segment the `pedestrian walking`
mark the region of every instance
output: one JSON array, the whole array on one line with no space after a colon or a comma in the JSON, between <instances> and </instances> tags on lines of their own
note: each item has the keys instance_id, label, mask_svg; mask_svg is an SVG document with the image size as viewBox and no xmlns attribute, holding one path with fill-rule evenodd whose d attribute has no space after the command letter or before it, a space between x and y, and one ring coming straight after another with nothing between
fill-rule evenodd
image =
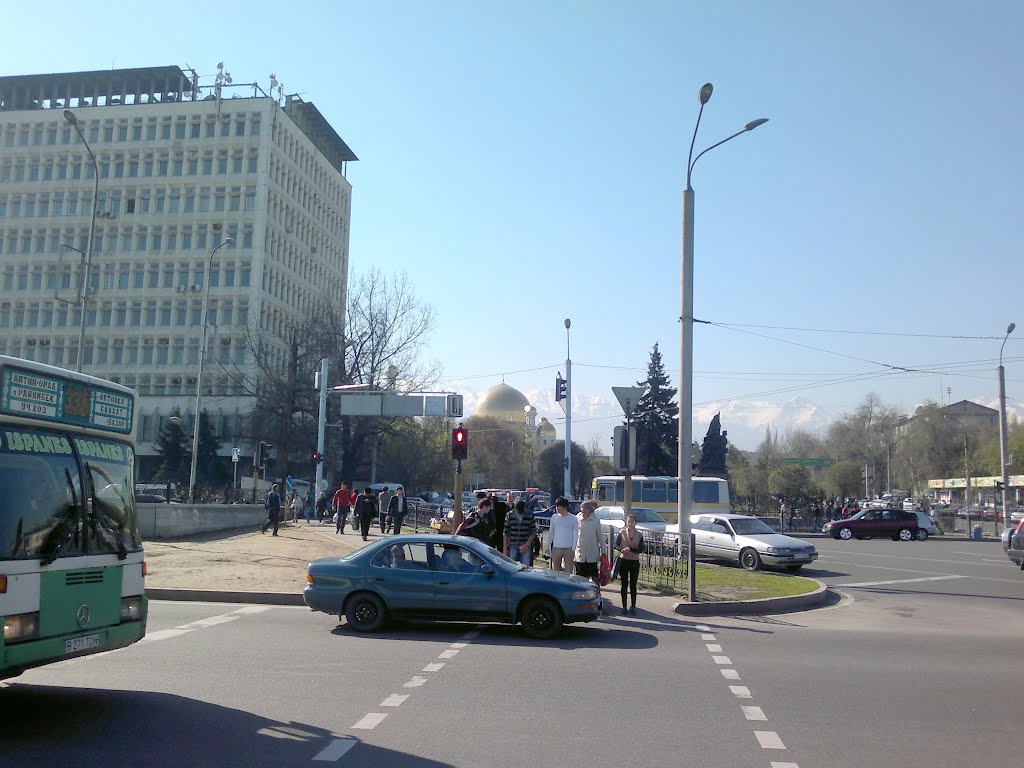
<instances>
[{"instance_id":1,"label":"pedestrian walking","mask_svg":"<svg viewBox=\"0 0 1024 768\"><path fill-rule=\"evenodd\" d=\"M575 551L578 534L578 519L569 513L570 502L564 497L558 497L555 502L556 513L551 516L547 545L551 569L571 574L573 570Z\"/></svg>"},{"instance_id":2,"label":"pedestrian walking","mask_svg":"<svg viewBox=\"0 0 1024 768\"><path fill-rule=\"evenodd\" d=\"M600 576L599 567L601 556L606 553L605 542L600 521L594 514L596 503L590 499L582 503L580 512L577 516L578 526L578 535L574 552L575 574L589 578L600 588Z\"/></svg>"},{"instance_id":3,"label":"pedestrian walking","mask_svg":"<svg viewBox=\"0 0 1024 768\"><path fill-rule=\"evenodd\" d=\"M619 562L618 571L621 584L622 615L636 614L637 583L640 567L639 557L643 549L643 535L636 527L636 519L635 515L629 515L626 520L625 528L619 532L616 538L615 548L619 553ZM630 606L627 610L627 592L630 598Z\"/></svg>"},{"instance_id":4,"label":"pedestrian walking","mask_svg":"<svg viewBox=\"0 0 1024 768\"><path fill-rule=\"evenodd\" d=\"M265 508L267 511L268 517L265 523L261 526L261 533L264 535L269 527L273 527L273 536L277 536L281 513L282 504L280 495L278 491L278 486L275 482L267 496L265 502Z\"/></svg>"},{"instance_id":5,"label":"pedestrian walking","mask_svg":"<svg viewBox=\"0 0 1024 768\"><path fill-rule=\"evenodd\" d=\"M380 531L383 536L386 532L386 524L390 501L393 495L386 485L379 495L377 501L379 517L379 521Z\"/></svg>"},{"instance_id":6,"label":"pedestrian walking","mask_svg":"<svg viewBox=\"0 0 1024 768\"><path fill-rule=\"evenodd\" d=\"M401 533L402 525L409 508L408 503L408 499L405 495L403 486L397 486L395 495L390 498L387 514L389 529L396 535Z\"/></svg>"},{"instance_id":7,"label":"pedestrian walking","mask_svg":"<svg viewBox=\"0 0 1024 768\"><path fill-rule=\"evenodd\" d=\"M355 501L354 494L350 492L347 482L342 482L340 487L335 493L332 500L332 506L336 519L336 534L344 534L344 531L348 516Z\"/></svg>"},{"instance_id":8,"label":"pedestrian walking","mask_svg":"<svg viewBox=\"0 0 1024 768\"><path fill-rule=\"evenodd\" d=\"M376 499L373 495L371 488L368 487L364 489L363 495L358 498L355 509L356 517L359 521L361 534L364 541L367 541L369 532L373 519L377 513Z\"/></svg>"},{"instance_id":9,"label":"pedestrian walking","mask_svg":"<svg viewBox=\"0 0 1024 768\"><path fill-rule=\"evenodd\" d=\"M304 505L304 501L298 492L293 492L290 505L292 512L292 523L297 522L298 516Z\"/></svg>"},{"instance_id":10,"label":"pedestrian walking","mask_svg":"<svg viewBox=\"0 0 1024 768\"><path fill-rule=\"evenodd\" d=\"M492 539L494 530L492 500L484 495L478 502L476 507L464 516L463 520L456 530L456 534L475 538L489 544Z\"/></svg>"},{"instance_id":11,"label":"pedestrian walking","mask_svg":"<svg viewBox=\"0 0 1024 768\"><path fill-rule=\"evenodd\" d=\"M315 513L317 517L324 518L329 517L330 513L329 504L326 491L322 491L317 498L315 505ZM308 519L308 512L307 514L307 521Z\"/></svg>"},{"instance_id":12,"label":"pedestrian walking","mask_svg":"<svg viewBox=\"0 0 1024 768\"><path fill-rule=\"evenodd\" d=\"M535 520L533 513L527 509L527 504L519 500L505 520L502 551L510 558L528 567L532 565L533 544L537 534Z\"/></svg>"}]
</instances>

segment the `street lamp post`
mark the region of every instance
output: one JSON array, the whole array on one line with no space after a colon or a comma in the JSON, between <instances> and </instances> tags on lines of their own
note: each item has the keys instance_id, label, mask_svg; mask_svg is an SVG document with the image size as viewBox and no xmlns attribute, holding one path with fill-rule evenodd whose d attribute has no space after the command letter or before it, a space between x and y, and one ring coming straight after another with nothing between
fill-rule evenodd
<instances>
[{"instance_id":1,"label":"street lamp post","mask_svg":"<svg viewBox=\"0 0 1024 768\"><path fill-rule=\"evenodd\" d=\"M98 193L99 173L96 158L83 133L79 122L75 114L70 109L64 109L63 114L64 118L75 130L85 148L94 170L94 191L91 217L85 257L81 302L81 314L76 366L76 371L82 371L89 284L91 275L93 245L96 219L98 210Z\"/></svg>"},{"instance_id":2,"label":"street lamp post","mask_svg":"<svg viewBox=\"0 0 1024 768\"><path fill-rule=\"evenodd\" d=\"M1000 449L1000 472L1002 484L1001 501L1005 527L1010 527L1011 521L1007 503L1008 493L1008 459L1007 436L1007 425L1004 368L1002 360L1004 347L1009 335L1015 330L1015 323L1009 323L1000 350L998 374L999 392L999 427Z\"/></svg>"},{"instance_id":3,"label":"street lamp post","mask_svg":"<svg viewBox=\"0 0 1024 768\"><path fill-rule=\"evenodd\" d=\"M680 295L681 313L680 352L681 358L678 442L678 521L680 532L688 520L692 504L692 455L693 309L694 293L693 284L694 262L694 191L691 185L692 171L697 161L707 152L767 122L765 118L757 119L746 124L743 129L706 148L694 158L693 151L703 109L713 93L712 83L706 83L699 91L700 107L691 142L687 166L686 183L682 203L682 241ZM694 567L693 548L689 547L688 563L691 575ZM692 578L689 599L695 599Z\"/></svg>"},{"instance_id":4,"label":"street lamp post","mask_svg":"<svg viewBox=\"0 0 1024 768\"><path fill-rule=\"evenodd\" d=\"M193 437L190 475L189 496L189 502L194 504L197 473L198 448L199 440L202 391L202 384L207 338L207 331L208 311L212 266L213 259L218 250L229 243L233 242L233 238L226 238L211 251L208 261L205 276L206 283L205 288L201 341L199 352L199 368L197 379L194 432Z\"/></svg>"},{"instance_id":5,"label":"street lamp post","mask_svg":"<svg viewBox=\"0 0 1024 768\"><path fill-rule=\"evenodd\" d=\"M572 498L571 473L572 446L571 437L572 395L572 381L569 339L569 331L571 324L571 320L566 318L564 322L567 338L567 349L565 391L565 412L566 420L565 424L564 479L564 491L566 498Z\"/></svg>"}]
</instances>

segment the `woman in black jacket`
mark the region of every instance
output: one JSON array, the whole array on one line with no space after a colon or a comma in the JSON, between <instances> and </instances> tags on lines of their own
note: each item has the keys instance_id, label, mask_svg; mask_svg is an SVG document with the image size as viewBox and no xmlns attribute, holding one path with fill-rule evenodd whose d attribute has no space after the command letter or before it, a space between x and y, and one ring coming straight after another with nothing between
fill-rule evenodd
<instances>
[{"instance_id":1,"label":"woman in black jacket","mask_svg":"<svg viewBox=\"0 0 1024 768\"><path fill-rule=\"evenodd\" d=\"M630 515L626 520L625 528L618 535L616 539L615 548L619 553L619 576L621 584L622 613L635 615L637 594L637 583L640 567L639 557L643 549L643 535L636 527L636 516ZM631 598L630 608L627 610L627 590Z\"/></svg>"}]
</instances>

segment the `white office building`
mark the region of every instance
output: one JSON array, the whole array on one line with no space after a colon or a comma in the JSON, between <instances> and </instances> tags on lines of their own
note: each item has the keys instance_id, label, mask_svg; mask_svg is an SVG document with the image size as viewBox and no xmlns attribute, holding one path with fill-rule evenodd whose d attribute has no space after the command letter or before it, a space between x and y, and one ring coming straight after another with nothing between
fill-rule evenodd
<instances>
[{"instance_id":1,"label":"white office building","mask_svg":"<svg viewBox=\"0 0 1024 768\"><path fill-rule=\"evenodd\" d=\"M303 319L322 295L344 306L348 274L351 186L345 177L347 163L358 159L312 103L252 84L233 84L223 71L206 86L195 73L172 67L0 77L0 352L74 369L77 365L81 306L77 288L89 240L96 180L89 154L70 120L76 120L97 161L98 190L81 370L134 387L141 395L137 421L141 479L155 471L154 445L161 422L177 406L192 430L204 301L208 292L208 335L202 407L212 419L226 457L236 445L244 458L239 472L246 473L258 433L247 417L254 405L217 372L233 368L257 375L247 338L259 334L285 370L284 328Z\"/></svg>"}]
</instances>

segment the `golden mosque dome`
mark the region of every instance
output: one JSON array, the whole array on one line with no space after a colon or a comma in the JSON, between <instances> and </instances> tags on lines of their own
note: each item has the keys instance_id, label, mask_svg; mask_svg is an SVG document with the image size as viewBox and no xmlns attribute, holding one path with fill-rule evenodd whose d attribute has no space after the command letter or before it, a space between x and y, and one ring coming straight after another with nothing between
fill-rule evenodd
<instances>
[{"instance_id":1,"label":"golden mosque dome","mask_svg":"<svg viewBox=\"0 0 1024 768\"><path fill-rule=\"evenodd\" d=\"M546 417L542 417L536 431L538 437L551 437L553 438L557 436L557 432L555 427Z\"/></svg>"},{"instance_id":2,"label":"golden mosque dome","mask_svg":"<svg viewBox=\"0 0 1024 768\"><path fill-rule=\"evenodd\" d=\"M503 382L485 391L474 411L474 415L493 418L501 422L514 422L522 424L527 423L527 414L525 408L531 405L528 400L521 392Z\"/></svg>"}]
</instances>

